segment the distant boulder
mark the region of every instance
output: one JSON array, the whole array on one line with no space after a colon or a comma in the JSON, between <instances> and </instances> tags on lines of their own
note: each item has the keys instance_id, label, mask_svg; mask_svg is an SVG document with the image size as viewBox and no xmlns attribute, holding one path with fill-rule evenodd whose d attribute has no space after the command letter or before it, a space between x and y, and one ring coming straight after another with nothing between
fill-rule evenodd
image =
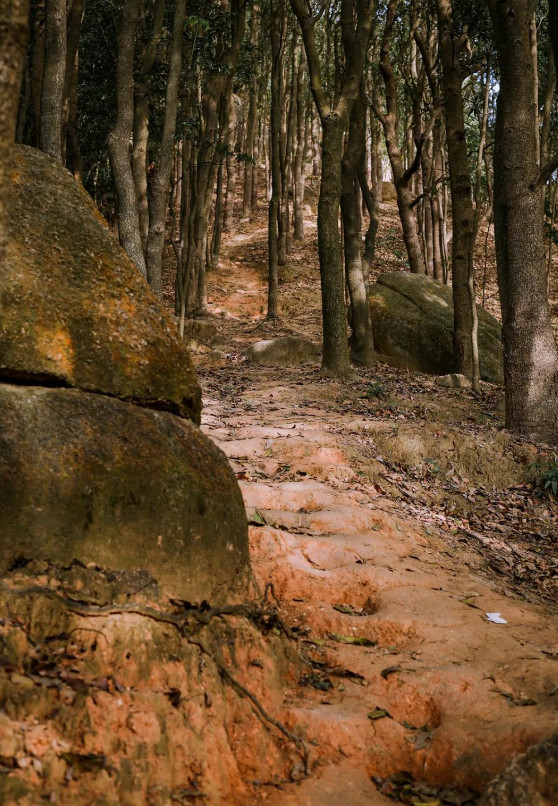
<instances>
[{"instance_id":1,"label":"distant boulder","mask_svg":"<svg viewBox=\"0 0 558 806\"><path fill-rule=\"evenodd\" d=\"M408 271L381 274L370 290L370 304L375 348L380 359L398 367L438 375L449 375L457 372L453 354L453 304L451 288L423 275L413 274ZM477 305L479 324L479 349L481 376L483 380L503 385L503 362L500 323L481 306Z\"/></svg>"},{"instance_id":2,"label":"distant boulder","mask_svg":"<svg viewBox=\"0 0 558 806\"><path fill-rule=\"evenodd\" d=\"M246 352L246 358L255 364L270 366L291 366L303 364L316 359L321 351L319 347L311 341L300 338L289 336L255 342Z\"/></svg>"},{"instance_id":3,"label":"distant boulder","mask_svg":"<svg viewBox=\"0 0 558 806\"><path fill-rule=\"evenodd\" d=\"M397 200L397 193L396 188L394 183L390 181L382 181L382 202L391 202Z\"/></svg>"},{"instance_id":4,"label":"distant boulder","mask_svg":"<svg viewBox=\"0 0 558 806\"><path fill-rule=\"evenodd\" d=\"M201 405L201 394L186 347L178 337L176 327L109 229L89 196L67 171L41 151L19 146L14 149L9 237L2 297L2 327L0 331L0 379L16 379L39 384L64 385L105 394L172 412L199 422Z\"/></svg>"}]
</instances>

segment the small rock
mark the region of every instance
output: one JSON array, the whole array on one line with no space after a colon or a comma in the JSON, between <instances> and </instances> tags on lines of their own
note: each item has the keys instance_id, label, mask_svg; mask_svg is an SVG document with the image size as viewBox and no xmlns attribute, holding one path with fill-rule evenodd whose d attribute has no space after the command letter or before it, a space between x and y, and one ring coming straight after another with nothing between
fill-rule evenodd
<instances>
[{"instance_id":1,"label":"small rock","mask_svg":"<svg viewBox=\"0 0 558 806\"><path fill-rule=\"evenodd\" d=\"M294 366L309 362L317 357L320 353L320 348L312 342L305 339L289 336L255 342L246 352L246 358L255 364L269 366Z\"/></svg>"},{"instance_id":2,"label":"small rock","mask_svg":"<svg viewBox=\"0 0 558 806\"><path fill-rule=\"evenodd\" d=\"M465 375L453 373L451 374L440 376L436 380L437 384L442 387L464 389L470 389L472 384L470 380Z\"/></svg>"}]
</instances>

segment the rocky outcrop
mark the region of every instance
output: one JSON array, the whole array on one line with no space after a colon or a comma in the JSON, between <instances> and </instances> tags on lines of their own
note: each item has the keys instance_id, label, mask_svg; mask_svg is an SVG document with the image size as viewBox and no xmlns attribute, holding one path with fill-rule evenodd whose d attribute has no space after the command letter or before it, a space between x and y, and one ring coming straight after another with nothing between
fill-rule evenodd
<instances>
[{"instance_id":1,"label":"rocky outcrop","mask_svg":"<svg viewBox=\"0 0 558 806\"><path fill-rule=\"evenodd\" d=\"M248 560L244 507L238 485L223 453L189 421L164 412L155 412L100 395L67 389L49 389L1 384L0 389L0 533L0 573L23 561L39 558L66 566L74 560L119 570L148 569L168 595L191 602L222 601L246 591Z\"/></svg>"},{"instance_id":2,"label":"rocky outcrop","mask_svg":"<svg viewBox=\"0 0 558 806\"><path fill-rule=\"evenodd\" d=\"M201 395L186 348L178 337L175 324L152 293L125 252L120 247L85 190L68 173L43 153L26 147L16 147L14 152L10 230L2 297L2 327L0 333L0 378L42 384L68 386L101 393L154 408L170 411L199 422Z\"/></svg>"},{"instance_id":3,"label":"rocky outcrop","mask_svg":"<svg viewBox=\"0 0 558 806\"><path fill-rule=\"evenodd\" d=\"M97 803L156 806L198 798L233 803L246 793L245 779L288 774L292 747L284 754L253 714L253 702L235 697L248 684L267 705L276 675L273 656L287 663L278 634L266 641L265 603L243 604L255 594L249 562L246 516L238 484L224 454L198 429L202 396L185 346L176 334L176 327L103 222L90 199L65 170L39 151L16 149L11 236L3 288L0 357L0 612L0 699L0 802L30 806L44 800L75 806ZM246 756L240 736L258 748L258 770ZM281 704L276 685L274 709Z\"/></svg>"},{"instance_id":4,"label":"rocky outcrop","mask_svg":"<svg viewBox=\"0 0 558 806\"><path fill-rule=\"evenodd\" d=\"M398 367L438 375L447 375L457 372L453 354L453 304L451 288L422 275L412 274L408 271L381 274L370 290L370 302L375 348L380 359ZM482 306L477 305L479 324L479 349L481 376L483 380L494 383L503 384L503 363L500 324Z\"/></svg>"},{"instance_id":5,"label":"rocky outcrop","mask_svg":"<svg viewBox=\"0 0 558 806\"><path fill-rule=\"evenodd\" d=\"M246 353L246 358L256 365L275 366L291 366L303 364L316 359L320 352L320 348L312 342L306 339L289 336L260 341L252 344Z\"/></svg>"},{"instance_id":6,"label":"rocky outcrop","mask_svg":"<svg viewBox=\"0 0 558 806\"><path fill-rule=\"evenodd\" d=\"M178 337L175 326L101 218L90 198L68 173L46 155L27 147L15 150L11 231L2 301L3 320L0 341L0 415L0 572L36 557L64 565L76 560L120 571L148 570L166 593L189 602L222 601L245 592L249 573L247 526L238 484L223 454L196 428L201 408L201 394L186 347Z\"/></svg>"},{"instance_id":7,"label":"rocky outcrop","mask_svg":"<svg viewBox=\"0 0 558 806\"><path fill-rule=\"evenodd\" d=\"M558 733L545 741L532 747L525 753L514 759L504 772L492 781L481 799L479 806L554 806L558 801Z\"/></svg>"}]
</instances>

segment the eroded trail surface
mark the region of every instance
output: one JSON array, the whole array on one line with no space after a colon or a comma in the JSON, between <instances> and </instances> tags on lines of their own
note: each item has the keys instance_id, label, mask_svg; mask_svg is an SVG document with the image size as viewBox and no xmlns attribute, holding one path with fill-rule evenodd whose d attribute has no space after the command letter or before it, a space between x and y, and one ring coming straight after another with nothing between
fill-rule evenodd
<instances>
[{"instance_id":1,"label":"eroded trail surface","mask_svg":"<svg viewBox=\"0 0 558 806\"><path fill-rule=\"evenodd\" d=\"M551 600L556 594L556 508L533 495L525 470L537 457L536 447L513 440L500 430L501 391L487 386L482 395L436 387L432 379L384 367L357 371L358 379L344 384L320 378L318 362L300 367L256 367L243 360L244 350L255 340L289 334L319 339L317 271L304 268L305 253L295 256L282 290L283 316L277 325L265 323L264 232L230 239L222 271L212 279L212 314L207 320L208 334L199 336L193 349L204 394L203 430L226 452L238 476L248 513L254 571L261 587L271 583L285 622L293 629L309 662L307 673L285 693L281 718L290 730L303 736L311 749L312 775L293 782L256 782L251 802L279 804L369 804L390 802L371 779L384 779L382 792L395 795L403 785L384 780L400 771L433 785L456 788L415 802L473 803L474 795L520 751L554 732L558 724L558 628Z\"/></svg>"}]
</instances>

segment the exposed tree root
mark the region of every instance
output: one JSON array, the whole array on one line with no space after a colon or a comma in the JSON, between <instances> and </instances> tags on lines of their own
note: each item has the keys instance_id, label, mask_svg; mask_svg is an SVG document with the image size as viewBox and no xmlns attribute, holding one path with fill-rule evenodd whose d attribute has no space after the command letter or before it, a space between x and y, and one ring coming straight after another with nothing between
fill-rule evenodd
<instances>
[{"instance_id":1,"label":"exposed tree root","mask_svg":"<svg viewBox=\"0 0 558 806\"><path fill-rule=\"evenodd\" d=\"M244 617L255 623L259 629L277 627L289 638L296 640L296 636L292 632L282 621L276 611L265 608L269 594L276 599L272 584L266 585L262 599L259 601L236 605L227 605L217 608L190 607L181 613L170 613L136 603L117 605L96 605L64 596L44 586L27 586L20 588L13 588L0 581L0 590L14 596L36 595L45 597L61 604L68 610L78 615L86 617L102 617L117 615L133 614L175 627L186 641L196 647L214 663L221 676L241 696L247 698L264 721L274 727L296 746L302 758L305 774L309 774L309 748L304 740L290 731L284 724L269 714L257 697L242 684L235 677L200 638L194 636L215 617L238 616Z\"/></svg>"}]
</instances>

